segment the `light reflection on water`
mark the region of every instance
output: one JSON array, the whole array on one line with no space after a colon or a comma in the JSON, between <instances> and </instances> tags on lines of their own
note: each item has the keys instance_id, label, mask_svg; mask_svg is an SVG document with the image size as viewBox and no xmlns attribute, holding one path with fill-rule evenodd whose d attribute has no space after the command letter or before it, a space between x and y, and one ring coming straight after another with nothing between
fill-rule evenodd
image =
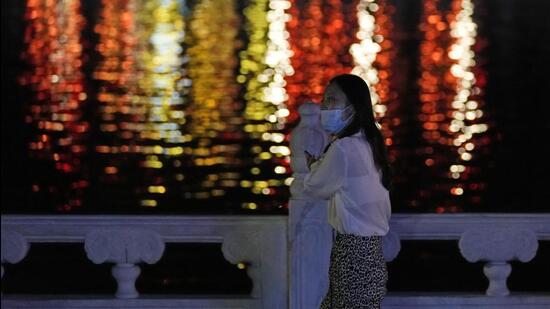
<instances>
[{"instance_id":1,"label":"light reflection on water","mask_svg":"<svg viewBox=\"0 0 550 309\"><path fill-rule=\"evenodd\" d=\"M391 163L415 153L422 155L430 180L404 203L409 207L429 207L437 211L461 211L463 203L474 204L485 186L479 174L477 151L489 141L476 137L489 128L483 120L483 86L476 79L485 73L476 64L476 25L472 18L474 7L470 0L451 0L448 13L437 0L424 0L424 15L419 29L424 38L420 44L420 115L406 115L395 84L398 40L393 34L399 26L393 22L395 7L387 0L365 1L321 1L253 0L244 4L236 0L197 1L192 7L180 0L140 0L102 1L97 25L90 25L99 38L95 48L99 60L94 65L90 79L94 87L85 88L86 76L79 69L89 56L82 46L83 19L76 1L64 0L54 8L48 0L28 0L26 20L32 30L27 35L26 61L34 68L20 81L35 93L27 120L37 131L28 147L35 158L56 166L61 174L49 187L58 190L59 180L70 175L70 184L80 195L63 204L66 210L82 204L82 192L92 182L91 201L107 201L114 206L104 210L131 210L139 207L187 210L192 205L220 204L240 210L270 210L286 207L291 173L289 162L288 133L298 120L297 107L306 100L319 100L326 82L335 74L352 72L363 77L371 87L375 114L382 127ZM410 117L417 118L422 128L422 143L406 150L400 125ZM37 49L48 45L52 52L49 58L40 58ZM36 181L32 190L44 192L44 185ZM438 208L428 202L438 195ZM66 55L62 63L56 57L56 52ZM71 109L68 113L58 112L61 106ZM58 143L55 152L47 143ZM37 82L41 77L51 82Z\"/></svg>"}]
</instances>

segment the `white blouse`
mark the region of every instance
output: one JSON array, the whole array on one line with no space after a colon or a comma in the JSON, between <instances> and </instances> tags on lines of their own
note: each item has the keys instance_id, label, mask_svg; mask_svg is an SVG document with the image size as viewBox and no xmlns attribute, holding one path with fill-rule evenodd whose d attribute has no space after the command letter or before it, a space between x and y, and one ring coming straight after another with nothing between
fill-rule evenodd
<instances>
[{"instance_id":1,"label":"white blouse","mask_svg":"<svg viewBox=\"0 0 550 309\"><path fill-rule=\"evenodd\" d=\"M310 196L322 199L329 199L328 216L328 222L335 230L341 233L358 235L359 236L386 235L389 230L389 222L391 214L391 204L388 190L382 185L381 174L375 166L371 146L365 139L364 132L361 130L352 136L336 139L325 153L315 162L311 166L311 170L304 177L304 193Z\"/></svg>"}]
</instances>

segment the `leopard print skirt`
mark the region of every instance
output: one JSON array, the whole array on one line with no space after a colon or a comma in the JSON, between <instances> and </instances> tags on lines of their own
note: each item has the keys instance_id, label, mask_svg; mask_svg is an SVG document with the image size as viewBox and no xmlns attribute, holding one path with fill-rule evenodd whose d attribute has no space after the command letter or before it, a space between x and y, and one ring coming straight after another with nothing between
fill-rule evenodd
<instances>
[{"instance_id":1,"label":"leopard print skirt","mask_svg":"<svg viewBox=\"0 0 550 309\"><path fill-rule=\"evenodd\" d=\"M329 281L329 289L320 306L320 309L363 309L380 308L381 301L387 292L386 285L388 278L387 266L382 251L382 236L359 236L351 234L341 234L336 232L330 256Z\"/></svg>"}]
</instances>

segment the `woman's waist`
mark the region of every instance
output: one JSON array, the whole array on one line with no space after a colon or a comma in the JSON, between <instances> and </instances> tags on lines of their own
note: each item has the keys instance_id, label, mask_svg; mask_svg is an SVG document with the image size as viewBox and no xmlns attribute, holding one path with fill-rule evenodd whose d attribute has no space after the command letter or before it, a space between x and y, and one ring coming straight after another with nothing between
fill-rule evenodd
<instances>
[{"instance_id":1,"label":"woman's waist","mask_svg":"<svg viewBox=\"0 0 550 309\"><path fill-rule=\"evenodd\" d=\"M329 201L329 207L334 207L340 209L340 211L351 212L369 213L374 212L378 213L382 211L391 210L391 201L389 197L384 195L378 196L366 196L362 194L357 195L353 194L339 193L332 197Z\"/></svg>"},{"instance_id":2,"label":"woman's waist","mask_svg":"<svg viewBox=\"0 0 550 309\"><path fill-rule=\"evenodd\" d=\"M368 240L381 240L383 237L383 235L374 235L376 234L370 235L359 235L351 233L342 233L339 231L335 231L336 235L336 238L350 238Z\"/></svg>"}]
</instances>

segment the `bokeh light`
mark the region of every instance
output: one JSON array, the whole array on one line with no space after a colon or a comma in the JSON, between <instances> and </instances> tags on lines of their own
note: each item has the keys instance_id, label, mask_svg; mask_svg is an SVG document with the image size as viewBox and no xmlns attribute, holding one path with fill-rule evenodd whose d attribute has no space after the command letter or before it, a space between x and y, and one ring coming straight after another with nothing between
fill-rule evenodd
<instances>
[{"instance_id":1,"label":"bokeh light","mask_svg":"<svg viewBox=\"0 0 550 309\"><path fill-rule=\"evenodd\" d=\"M35 158L48 172L35 178L32 185L32 191L40 196L60 195L60 200L55 202L59 211L69 211L82 205L83 192L89 185L87 174L83 167L87 146L90 125L83 117L83 111L88 99L82 68L84 59L81 34L85 21L80 11L80 2L76 0L51 1L47 0L27 0L25 18L28 23L25 32L25 41L27 48L21 56L31 69L20 77L20 84L30 90L30 100L25 120L32 133L28 145L31 158Z\"/></svg>"},{"instance_id":2,"label":"bokeh light","mask_svg":"<svg viewBox=\"0 0 550 309\"><path fill-rule=\"evenodd\" d=\"M476 42L477 26L473 19L474 6L471 0L453 0L447 13L442 11L440 2L436 0L424 0L424 20L420 27L425 39L420 44L421 64L421 77L419 81L420 90L421 112L418 117L422 124L422 136L429 145L418 151L426 157L425 165L433 171L431 176L440 179L440 184L437 188L421 190L420 194L425 198L432 197L440 192L448 196L442 203L442 211L449 210L456 211L457 205L462 204L459 199L467 200L471 204L479 203L479 192L485 186L479 177L479 168L470 162L474 159L476 149L485 145L489 139L476 139L474 135L488 131L488 125L482 121L483 111L482 91L485 78L483 70L476 66L476 54L473 47ZM474 191L470 195L468 191Z\"/></svg>"},{"instance_id":3,"label":"bokeh light","mask_svg":"<svg viewBox=\"0 0 550 309\"><path fill-rule=\"evenodd\" d=\"M165 177L166 171L170 171L181 161L191 136L182 133L187 120L185 110L190 82L181 66L185 63L182 46L185 23L181 14L179 1L103 1L100 23L94 28L99 35L97 48L102 58L94 73L94 77L101 83L98 94L100 118L99 122L100 140L95 149L103 166L100 181L106 184L133 184L142 206L155 206L159 204L158 197L168 192L164 186L174 181ZM151 188L165 188L161 190L151 190Z\"/></svg>"},{"instance_id":4,"label":"bokeh light","mask_svg":"<svg viewBox=\"0 0 550 309\"><path fill-rule=\"evenodd\" d=\"M288 122L292 123L298 118L297 107L307 101L320 102L324 88L330 79L337 74L349 73L353 67L353 60L349 51L350 47L356 40L350 33L357 33L356 4L337 0L318 0L302 1L292 0L288 13L292 16L287 26L292 53L291 63L294 70L294 74L286 78L287 84L288 100L287 105L290 111Z\"/></svg>"},{"instance_id":5,"label":"bokeh light","mask_svg":"<svg viewBox=\"0 0 550 309\"><path fill-rule=\"evenodd\" d=\"M257 213L287 207L291 178L289 136L299 119L298 106L307 101L320 102L327 82L336 74L351 73L361 77L370 85L374 113L388 147L389 160L397 169L395 180L400 200L406 207L444 212L462 211L466 205L478 205L486 185L481 168L488 152L490 121L484 102L487 78L483 63L483 41L474 15L477 11L472 0L422 0L420 26L413 21L409 25L415 32L404 35L398 3L388 0L193 0L102 0L96 11L85 14L94 18L86 25L78 1L28 0L26 7L25 50L21 56L29 68L18 79L27 96L28 151L32 161L41 172L33 177L31 189L38 198L53 196L58 210L69 211L85 203L101 205L103 210L116 211L179 209L230 208ZM409 186L412 176L418 176L414 186Z\"/></svg>"}]
</instances>

